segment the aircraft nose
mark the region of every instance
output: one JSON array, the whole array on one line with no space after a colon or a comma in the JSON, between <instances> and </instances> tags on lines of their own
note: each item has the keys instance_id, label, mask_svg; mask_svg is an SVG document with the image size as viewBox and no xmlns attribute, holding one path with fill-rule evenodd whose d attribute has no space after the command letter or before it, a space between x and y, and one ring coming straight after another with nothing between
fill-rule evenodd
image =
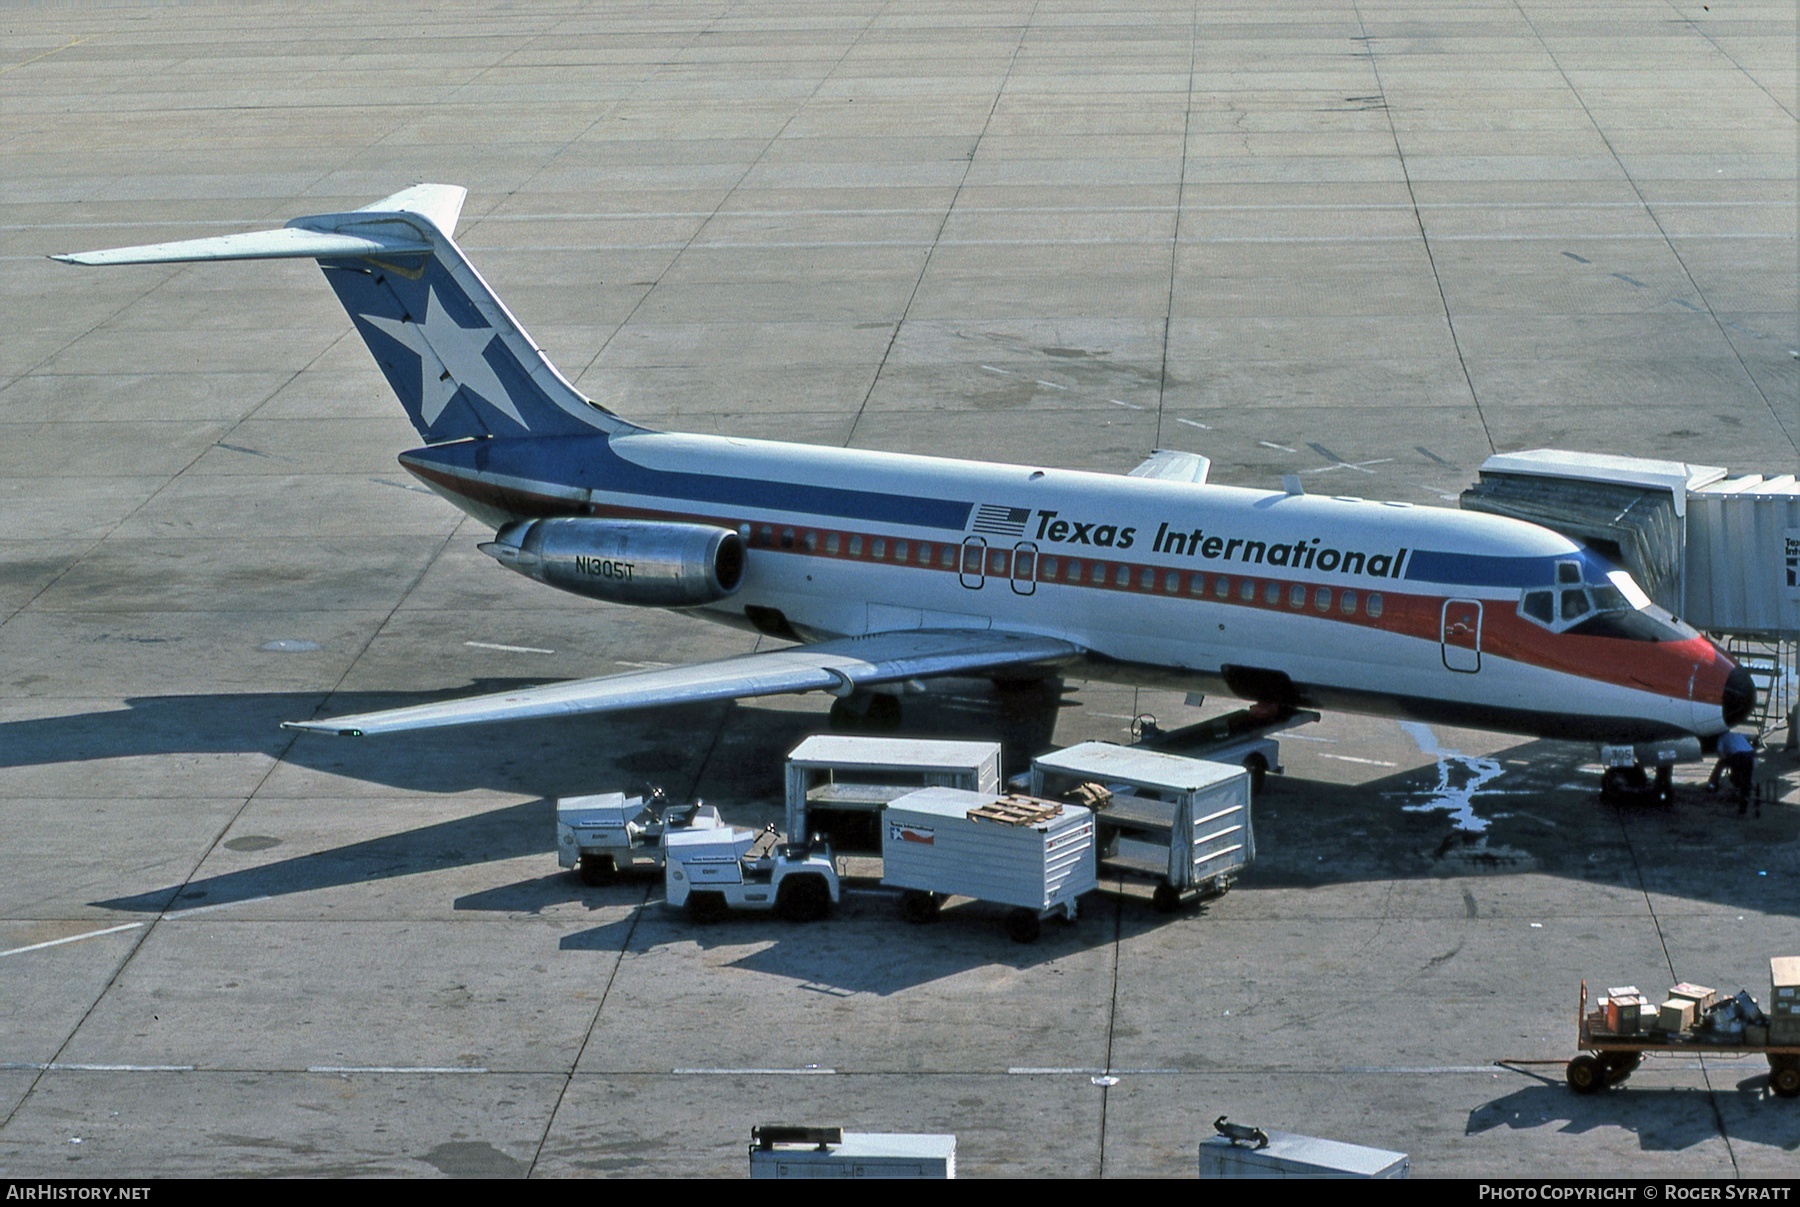
<instances>
[{"instance_id":1,"label":"aircraft nose","mask_svg":"<svg viewBox=\"0 0 1800 1207\"><path fill-rule=\"evenodd\" d=\"M1736 666L1728 677L1721 695L1721 708L1725 724L1729 727L1737 725L1750 715L1756 704L1756 688L1750 672L1742 666Z\"/></svg>"}]
</instances>

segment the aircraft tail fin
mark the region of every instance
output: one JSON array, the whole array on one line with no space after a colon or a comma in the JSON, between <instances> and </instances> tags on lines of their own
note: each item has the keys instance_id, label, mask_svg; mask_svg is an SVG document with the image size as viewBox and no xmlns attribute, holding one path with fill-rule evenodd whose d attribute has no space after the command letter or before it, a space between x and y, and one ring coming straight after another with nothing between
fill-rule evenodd
<instances>
[{"instance_id":1,"label":"aircraft tail fin","mask_svg":"<svg viewBox=\"0 0 1800 1207\"><path fill-rule=\"evenodd\" d=\"M297 218L274 230L51 257L82 266L293 258L315 258L419 433L430 443L484 436L566 435L627 430L633 426L582 395L557 370L469 262L452 238L467 191L457 186L422 183L358 210Z\"/></svg>"}]
</instances>

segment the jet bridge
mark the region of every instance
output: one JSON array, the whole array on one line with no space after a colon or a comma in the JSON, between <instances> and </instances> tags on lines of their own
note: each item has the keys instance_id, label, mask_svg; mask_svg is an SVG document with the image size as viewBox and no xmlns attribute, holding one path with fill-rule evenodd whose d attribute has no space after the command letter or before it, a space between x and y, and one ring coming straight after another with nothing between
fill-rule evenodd
<instances>
[{"instance_id":1,"label":"jet bridge","mask_svg":"<svg viewBox=\"0 0 1800 1207\"><path fill-rule=\"evenodd\" d=\"M1800 644L1800 484L1794 475L1738 474L1721 467L1559 450L1534 450L1491 456L1481 468L1478 482L1461 495L1461 507L1533 522L1584 543L1628 570L1654 602L1719 640L1757 681L1760 708L1754 719L1763 733L1786 727L1790 746L1796 737L1796 652Z\"/></svg>"}]
</instances>

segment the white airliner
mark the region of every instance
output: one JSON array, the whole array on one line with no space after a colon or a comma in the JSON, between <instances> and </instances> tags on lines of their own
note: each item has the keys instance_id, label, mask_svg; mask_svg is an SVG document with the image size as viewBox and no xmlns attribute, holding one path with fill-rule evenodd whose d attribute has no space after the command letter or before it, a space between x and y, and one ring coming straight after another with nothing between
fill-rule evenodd
<instances>
[{"instance_id":1,"label":"white airliner","mask_svg":"<svg viewBox=\"0 0 1800 1207\"><path fill-rule=\"evenodd\" d=\"M465 190L422 184L355 212L297 218L278 230L56 257L86 265L315 257L426 444L398 457L412 475L498 532L483 548L505 567L566 591L616 603L683 609L799 643L769 652L289 725L293 729L348 735L821 690L839 697L838 712L897 714L896 694L935 675L1028 678L1064 668L1095 678L1197 691L1224 690L1266 704L1335 707L1552 737L1628 742L1720 734L1754 707L1751 679L1704 636L1653 605L1628 575L1585 548L1539 526L1472 512L1209 485L1204 457L1162 450L1124 476L645 430L584 397L550 363L452 241Z\"/></svg>"}]
</instances>

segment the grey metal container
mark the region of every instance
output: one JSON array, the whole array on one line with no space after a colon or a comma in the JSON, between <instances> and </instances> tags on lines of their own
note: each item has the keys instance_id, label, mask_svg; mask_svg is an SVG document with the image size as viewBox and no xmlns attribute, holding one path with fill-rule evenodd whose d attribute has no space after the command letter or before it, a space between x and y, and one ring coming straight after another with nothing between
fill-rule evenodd
<instances>
[{"instance_id":1,"label":"grey metal container","mask_svg":"<svg viewBox=\"0 0 1800 1207\"><path fill-rule=\"evenodd\" d=\"M981 792L998 792L1002 751L999 743L832 735L818 735L805 739L789 753L786 772L786 833L797 842L809 834L809 809L878 813L892 800L923 787L946 786Z\"/></svg>"},{"instance_id":2,"label":"grey metal container","mask_svg":"<svg viewBox=\"0 0 1800 1207\"><path fill-rule=\"evenodd\" d=\"M1184 891L1210 884L1222 887L1254 859L1250 776L1245 768L1101 742L1088 742L1040 756L1033 761L1030 784L1033 796L1054 797L1083 782L1099 782L1115 792L1111 800L1094 815L1102 838L1101 859L1109 868L1162 879L1174 890Z\"/></svg>"},{"instance_id":3,"label":"grey metal container","mask_svg":"<svg viewBox=\"0 0 1800 1207\"><path fill-rule=\"evenodd\" d=\"M883 884L941 895L960 895L1042 912L1060 908L1073 917L1076 898L1097 886L1092 812L1080 806L1064 805L1043 820L1021 825L969 817L970 811L1017 798L945 788L928 788L903 796L888 806L882 831Z\"/></svg>"},{"instance_id":4,"label":"grey metal container","mask_svg":"<svg viewBox=\"0 0 1800 1207\"><path fill-rule=\"evenodd\" d=\"M1200 1142L1198 1153L1198 1173L1201 1178L1308 1179L1328 1178L1399 1179L1408 1177L1411 1162L1407 1154L1307 1136L1267 1130L1268 1144L1260 1149L1247 1144L1235 1144L1223 1135L1208 1136Z\"/></svg>"},{"instance_id":5,"label":"grey metal container","mask_svg":"<svg viewBox=\"0 0 1800 1207\"><path fill-rule=\"evenodd\" d=\"M753 1145L750 1150L750 1176L754 1179L827 1178L954 1179L956 1138L953 1134L842 1133L840 1144L777 1143L766 1148Z\"/></svg>"}]
</instances>

